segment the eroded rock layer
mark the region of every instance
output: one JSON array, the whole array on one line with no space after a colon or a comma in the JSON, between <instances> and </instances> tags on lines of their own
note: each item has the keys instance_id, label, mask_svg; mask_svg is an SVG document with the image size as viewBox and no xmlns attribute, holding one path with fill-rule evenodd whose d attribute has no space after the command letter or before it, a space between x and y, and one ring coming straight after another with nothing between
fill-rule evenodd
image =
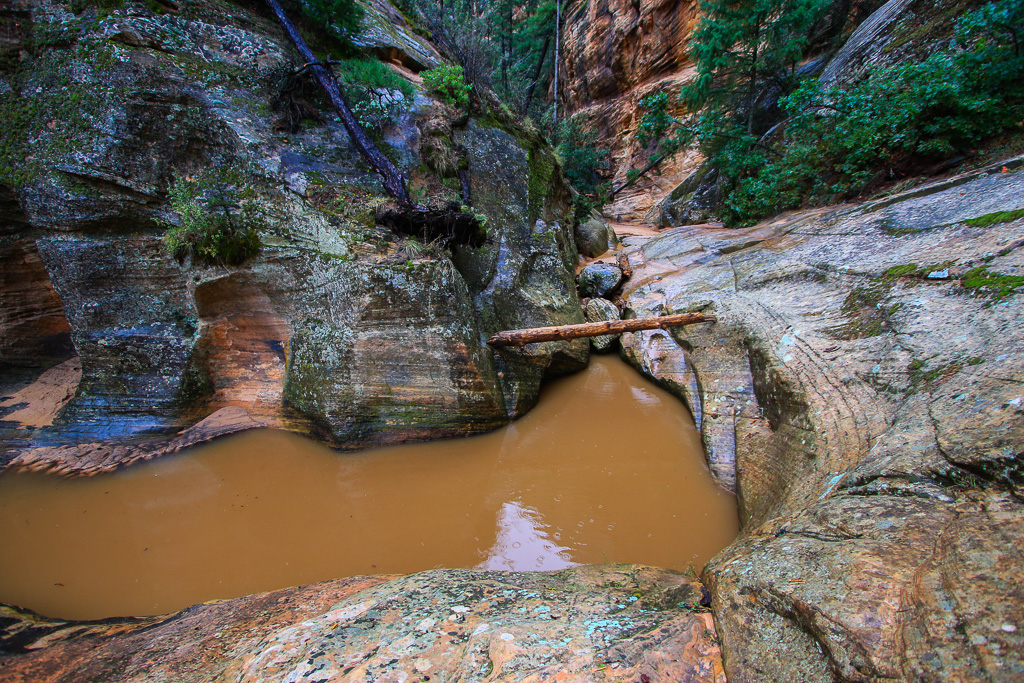
<instances>
[{"instance_id":1,"label":"eroded rock layer","mask_svg":"<svg viewBox=\"0 0 1024 683\"><path fill-rule=\"evenodd\" d=\"M741 230L675 228L655 238L629 238L622 258L634 271L622 294L629 312L641 316L703 310L718 317L718 324L622 336L625 358L687 400L701 424L712 470L739 494L743 533L705 568L730 680L1019 680L1024 674L1024 595L1022 591L1024 419L1024 221L1013 212L1024 207L1024 173L1019 159L868 204L785 215L768 224Z\"/></svg>"}]
</instances>

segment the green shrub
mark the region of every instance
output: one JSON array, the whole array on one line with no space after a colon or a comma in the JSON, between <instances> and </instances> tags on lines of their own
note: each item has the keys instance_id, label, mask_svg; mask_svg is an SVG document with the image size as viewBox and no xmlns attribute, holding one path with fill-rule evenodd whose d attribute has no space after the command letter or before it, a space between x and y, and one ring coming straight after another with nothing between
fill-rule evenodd
<instances>
[{"instance_id":1,"label":"green shrub","mask_svg":"<svg viewBox=\"0 0 1024 683\"><path fill-rule=\"evenodd\" d=\"M425 88L439 96L443 101L457 107L464 108L468 106L470 93L472 86L466 83L463 68L459 66L442 66L437 68L423 71L421 74Z\"/></svg>"},{"instance_id":2,"label":"green shrub","mask_svg":"<svg viewBox=\"0 0 1024 683\"><path fill-rule=\"evenodd\" d=\"M415 90L412 84L385 64L375 59L355 58L341 61L337 68L337 73L344 92L345 99L362 126L367 129L379 129L397 116L407 111L414 100Z\"/></svg>"},{"instance_id":3,"label":"green shrub","mask_svg":"<svg viewBox=\"0 0 1024 683\"><path fill-rule=\"evenodd\" d=\"M593 209L599 210L605 202L609 184L601 179L599 172L607 164L608 152L597 146L597 135L595 131L584 126L584 119L579 115L561 120L556 130L556 143L555 151L561 163L567 180L578 193L574 201L576 218L588 216Z\"/></svg>"},{"instance_id":4,"label":"green shrub","mask_svg":"<svg viewBox=\"0 0 1024 683\"><path fill-rule=\"evenodd\" d=\"M906 173L971 150L989 138L1024 127L1024 49L1017 44L1015 30L1024 32L1024 11L1019 3L1002 0L967 15L957 23L955 40L948 50L934 53L922 61L874 71L849 88L822 90L815 81L806 81L780 103L788 117L782 146L774 152L756 147L754 139L720 142L708 156L732 183L732 191L728 194L723 218L730 224L747 224L765 216L809 202L824 202L855 196L873 184L896 177L894 168Z\"/></svg>"},{"instance_id":5,"label":"green shrub","mask_svg":"<svg viewBox=\"0 0 1024 683\"><path fill-rule=\"evenodd\" d=\"M225 265L238 265L257 254L261 248L257 227L262 224L262 218L251 197L238 198L239 192L231 185L216 181L206 174L197 178L177 177L168 190L169 204L180 220L178 224L168 224L162 241L170 253L179 260L189 257L208 264Z\"/></svg>"}]
</instances>

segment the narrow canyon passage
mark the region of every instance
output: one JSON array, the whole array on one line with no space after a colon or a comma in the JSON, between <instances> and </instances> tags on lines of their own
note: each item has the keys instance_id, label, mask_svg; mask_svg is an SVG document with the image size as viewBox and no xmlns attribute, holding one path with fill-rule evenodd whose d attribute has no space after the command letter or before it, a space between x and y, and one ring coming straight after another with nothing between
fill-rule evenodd
<instances>
[{"instance_id":1,"label":"narrow canyon passage","mask_svg":"<svg viewBox=\"0 0 1024 683\"><path fill-rule=\"evenodd\" d=\"M0 600L56 617L84 619L169 612L200 602L344 576L412 572L435 567L542 570L614 560L696 570L732 540L739 529L734 496L715 485L704 463L700 437L683 405L615 357L595 357L586 371L550 384L535 410L506 428L483 436L341 454L293 434L268 430L252 431L180 454L88 479L60 479L34 473L0 476L0 542L9 560L0 566Z\"/></svg>"}]
</instances>

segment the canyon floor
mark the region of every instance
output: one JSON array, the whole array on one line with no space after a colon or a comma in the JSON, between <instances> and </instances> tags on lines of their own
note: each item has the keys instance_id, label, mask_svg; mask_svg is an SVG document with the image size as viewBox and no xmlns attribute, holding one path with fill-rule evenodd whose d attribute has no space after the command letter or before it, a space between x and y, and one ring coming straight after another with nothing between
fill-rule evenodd
<instances>
[{"instance_id":1,"label":"canyon floor","mask_svg":"<svg viewBox=\"0 0 1024 683\"><path fill-rule=\"evenodd\" d=\"M633 274L618 296L628 315L645 316L700 310L716 315L717 324L623 335L622 353L633 365L684 400L701 428L710 467L720 483L738 493L743 531L734 543L710 562L701 577L711 593L711 613L702 610L702 585L677 572L636 566L597 565L544 574L436 570L406 577L359 577L197 606L168 617L76 623L43 619L9 608L3 615L6 655L0 659L4 680L338 680L578 680L849 680L1019 680L1024 674L1022 445L1024 441L1024 317L1019 290L1024 283L1024 179L1019 158L870 202L791 213L745 230L692 225L658 231L619 227L625 246L614 255Z\"/></svg>"}]
</instances>

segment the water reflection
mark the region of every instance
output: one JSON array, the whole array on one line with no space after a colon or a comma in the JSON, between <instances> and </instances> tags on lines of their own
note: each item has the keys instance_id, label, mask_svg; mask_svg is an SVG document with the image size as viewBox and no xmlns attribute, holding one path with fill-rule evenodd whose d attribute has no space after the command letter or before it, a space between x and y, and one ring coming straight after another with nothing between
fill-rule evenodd
<instances>
[{"instance_id":1,"label":"water reflection","mask_svg":"<svg viewBox=\"0 0 1024 683\"><path fill-rule=\"evenodd\" d=\"M549 525L545 524L541 515L536 509L523 506L519 500L505 502L498 513L497 526L497 538L493 546L484 553L486 559L476 566L481 569L498 570L556 570L578 565L571 560L571 549L554 543L548 537Z\"/></svg>"}]
</instances>

